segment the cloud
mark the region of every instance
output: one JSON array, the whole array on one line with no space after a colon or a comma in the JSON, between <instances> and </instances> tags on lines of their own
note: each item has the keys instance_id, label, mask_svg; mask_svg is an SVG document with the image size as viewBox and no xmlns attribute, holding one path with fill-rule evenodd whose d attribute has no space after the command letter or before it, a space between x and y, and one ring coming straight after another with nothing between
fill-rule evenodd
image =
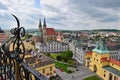
<instances>
[{"instance_id":1,"label":"cloud","mask_svg":"<svg viewBox=\"0 0 120 80\"><path fill-rule=\"evenodd\" d=\"M7 7L1 3L0 4L0 9L5 9L6 11Z\"/></svg>"},{"instance_id":2,"label":"cloud","mask_svg":"<svg viewBox=\"0 0 120 80\"><path fill-rule=\"evenodd\" d=\"M3 27L12 28L17 25L15 19L9 14L15 14L19 19L21 23L21 26L25 26L26 29L35 28L37 29L38 27L39 18L41 17L43 22L43 18L45 17L47 22L47 26L49 27L53 27L57 29L75 29L73 30L81 29L79 30L88 29L93 29L106 28L110 27L111 28L120 29L119 25L120 19L120 1L118 0L4 0L0 0L0 26Z\"/></svg>"}]
</instances>

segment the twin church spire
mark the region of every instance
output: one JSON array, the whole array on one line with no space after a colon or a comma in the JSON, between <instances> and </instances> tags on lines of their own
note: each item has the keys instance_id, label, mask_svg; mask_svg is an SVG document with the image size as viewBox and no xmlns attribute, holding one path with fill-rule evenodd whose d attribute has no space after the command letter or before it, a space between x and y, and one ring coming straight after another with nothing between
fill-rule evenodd
<instances>
[{"instance_id":1,"label":"twin church spire","mask_svg":"<svg viewBox=\"0 0 120 80\"><path fill-rule=\"evenodd\" d=\"M44 17L43 29L45 27L46 28L47 24L46 26L46 21ZM39 28L42 28L41 18L40 17L39 24Z\"/></svg>"}]
</instances>

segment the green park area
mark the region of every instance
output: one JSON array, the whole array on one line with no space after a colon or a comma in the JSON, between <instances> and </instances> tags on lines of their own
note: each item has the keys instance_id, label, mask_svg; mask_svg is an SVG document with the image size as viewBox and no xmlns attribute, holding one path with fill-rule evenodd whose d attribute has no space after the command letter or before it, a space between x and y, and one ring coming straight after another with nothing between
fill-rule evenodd
<instances>
[{"instance_id":1,"label":"green park area","mask_svg":"<svg viewBox=\"0 0 120 80\"><path fill-rule=\"evenodd\" d=\"M82 80L102 80L95 75L93 76L91 76L84 79Z\"/></svg>"},{"instance_id":2,"label":"green park area","mask_svg":"<svg viewBox=\"0 0 120 80\"><path fill-rule=\"evenodd\" d=\"M67 69L69 68L67 67L73 67L73 66L75 63L73 59L72 60L73 55L72 51L64 51L66 52L58 53L48 53L44 54L51 58L54 59L56 67L60 69L61 71L65 71L67 73L72 73L72 71Z\"/></svg>"},{"instance_id":3,"label":"green park area","mask_svg":"<svg viewBox=\"0 0 120 80\"><path fill-rule=\"evenodd\" d=\"M56 67L58 67L61 71L65 71L67 73L71 73L71 71L67 69L69 66L68 64L61 63L56 61L55 63Z\"/></svg>"}]
</instances>

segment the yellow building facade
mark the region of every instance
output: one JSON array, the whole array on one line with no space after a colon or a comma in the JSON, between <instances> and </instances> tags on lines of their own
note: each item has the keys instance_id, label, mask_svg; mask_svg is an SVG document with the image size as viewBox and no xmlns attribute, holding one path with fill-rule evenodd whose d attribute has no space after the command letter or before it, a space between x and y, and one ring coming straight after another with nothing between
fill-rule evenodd
<instances>
[{"instance_id":1,"label":"yellow building facade","mask_svg":"<svg viewBox=\"0 0 120 80\"><path fill-rule=\"evenodd\" d=\"M33 52L37 55L30 54L32 53L28 51L32 49L34 51L35 49L33 45L32 46L31 42L26 42L24 41L26 51L27 50L29 50L25 52L25 56L24 61L25 62L30 66L34 68L35 70L39 72L43 75L48 78L56 76L56 70L55 63L51 60L42 54L36 52ZM10 48L9 48L11 52L13 49L13 44L10 44ZM31 76L30 76L32 80L35 80L35 78L31 73ZM24 76L24 73L23 74Z\"/></svg>"},{"instance_id":2,"label":"yellow building facade","mask_svg":"<svg viewBox=\"0 0 120 80\"><path fill-rule=\"evenodd\" d=\"M89 67L90 70L96 72L96 74L97 74L102 78L105 80L120 80L120 62L112 59L110 59L110 53L107 48L106 46L106 42L104 40L100 40L102 41L99 41L95 49L93 49L91 56L86 55L86 58L85 63L87 64L84 64L88 67Z\"/></svg>"},{"instance_id":3,"label":"yellow building facade","mask_svg":"<svg viewBox=\"0 0 120 80\"><path fill-rule=\"evenodd\" d=\"M24 61L28 63L29 66L33 67L36 71L40 72L40 73L48 78L53 77L51 76L56 76L56 70L55 63L47 58L46 56L42 55L41 54L41 59L39 59L35 56L30 56L32 55L28 54L25 56L25 60ZM33 80L34 80L33 76L32 79ZM31 74L31 76L32 76L32 75Z\"/></svg>"}]
</instances>

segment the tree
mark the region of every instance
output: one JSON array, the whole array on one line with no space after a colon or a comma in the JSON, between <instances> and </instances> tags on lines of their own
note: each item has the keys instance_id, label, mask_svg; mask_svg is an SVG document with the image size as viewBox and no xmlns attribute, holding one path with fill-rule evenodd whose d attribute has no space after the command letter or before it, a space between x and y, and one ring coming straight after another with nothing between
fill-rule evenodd
<instances>
[{"instance_id":1,"label":"tree","mask_svg":"<svg viewBox=\"0 0 120 80\"><path fill-rule=\"evenodd\" d=\"M70 59L72 59L73 55L72 51L67 51L63 52L61 56L62 56L62 58L65 62Z\"/></svg>"},{"instance_id":2,"label":"tree","mask_svg":"<svg viewBox=\"0 0 120 80\"><path fill-rule=\"evenodd\" d=\"M68 59L72 59L73 55L72 51L67 51L65 52Z\"/></svg>"},{"instance_id":3,"label":"tree","mask_svg":"<svg viewBox=\"0 0 120 80\"><path fill-rule=\"evenodd\" d=\"M59 61L63 60L61 59L63 58L59 55L55 58Z\"/></svg>"}]
</instances>

